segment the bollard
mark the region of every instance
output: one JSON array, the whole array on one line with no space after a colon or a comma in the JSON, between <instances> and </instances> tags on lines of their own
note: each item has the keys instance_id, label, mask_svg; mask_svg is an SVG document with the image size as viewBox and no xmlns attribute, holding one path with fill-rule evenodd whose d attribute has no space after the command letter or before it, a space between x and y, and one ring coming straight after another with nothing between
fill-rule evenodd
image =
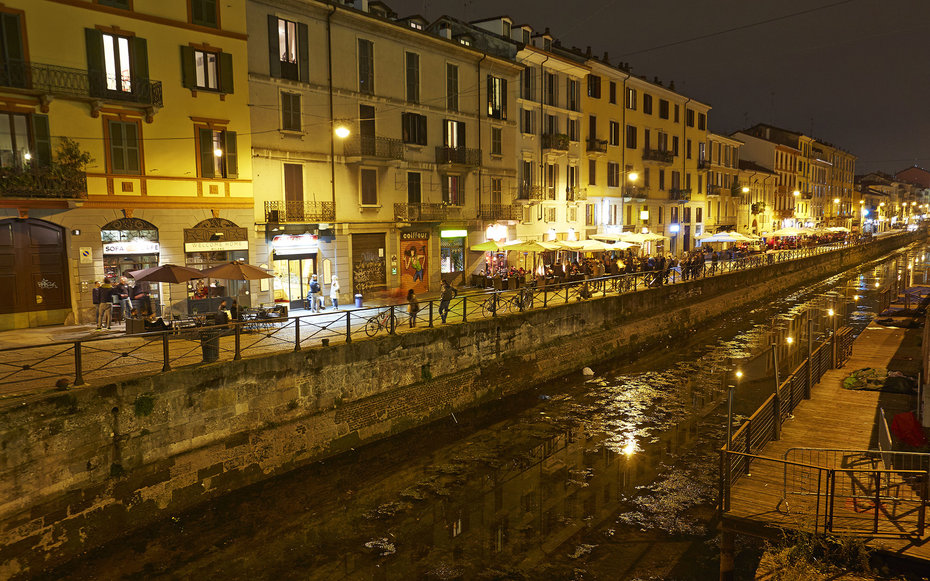
<instances>
[{"instance_id":1,"label":"bollard","mask_svg":"<svg viewBox=\"0 0 930 581\"><path fill-rule=\"evenodd\" d=\"M300 319L298 316L295 320L295 339L294 352L300 351Z\"/></svg>"},{"instance_id":2,"label":"bollard","mask_svg":"<svg viewBox=\"0 0 930 581\"><path fill-rule=\"evenodd\" d=\"M351 311L346 311L346 343L352 343L351 332Z\"/></svg>"},{"instance_id":3,"label":"bollard","mask_svg":"<svg viewBox=\"0 0 930 581\"><path fill-rule=\"evenodd\" d=\"M428 314L428 327L432 328L434 326L433 323L433 313L434 301L430 299L429 303Z\"/></svg>"},{"instance_id":4,"label":"bollard","mask_svg":"<svg viewBox=\"0 0 930 581\"><path fill-rule=\"evenodd\" d=\"M236 323L234 328L235 334L235 349L234 360L241 360L241 324Z\"/></svg>"},{"instance_id":5,"label":"bollard","mask_svg":"<svg viewBox=\"0 0 930 581\"><path fill-rule=\"evenodd\" d=\"M162 372L167 372L171 370L170 364L168 332L166 331L162 333L163 357L163 365Z\"/></svg>"},{"instance_id":6,"label":"bollard","mask_svg":"<svg viewBox=\"0 0 930 581\"><path fill-rule=\"evenodd\" d=\"M389 309L389 319L388 323L389 329L389 334L395 334L395 325L396 321L395 316L395 308L392 304Z\"/></svg>"},{"instance_id":7,"label":"bollard","mask_svg":"<svg viewBox=\"0 0 930 581\"><path fill-rule=\"evenodd\" d=\"M467 297L463 297L462 300L463 322L463 323L467 322ZM447 315L448 317L448 312Z\"/></svg>"},{"instance_id":8,"label":"bollard","mask_svg":"<svg viewBox=\"0 0 930 581\"><path fill-rule=\"evenodd\" d=\"M75 341L74 352L75 376L74 383L74 387L86 385L83 379L82 362L81 341Z\"/></svg>"}]
</instances>

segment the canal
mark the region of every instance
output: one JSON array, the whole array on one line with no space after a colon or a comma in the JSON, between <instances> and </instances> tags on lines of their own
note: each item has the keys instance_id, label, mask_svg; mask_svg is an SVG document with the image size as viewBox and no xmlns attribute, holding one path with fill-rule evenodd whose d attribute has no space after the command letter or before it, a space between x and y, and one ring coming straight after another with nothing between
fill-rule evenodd
<instances>
[{"instance_id":1,"label":"canal","mask_svg":"<svg viewBox=\"0 0 930 581\"><path fill-rule=\"evenodd\" d=\"M858 331L870 321L879 290L895 276L913 276L926 283L927 247L911 246L908 251L803 287L778 299L737 312L704 329L671 329L668 343L629 360L618 360L547 384L486 406L257 484L119 539L40 577L52 579L300 579L349 580L466 579L661 579L700 580L716 578L718 553L714 516L717 488L718 449L726 437L726 386L735 385L734 423L751 413L773 390L772 343L777 347L784 374L806 354L809 328L814 342L822 341L838 317ZM760 547L745 539L737 554L741 578L751 579Z\"/></svg>"}]
</instances>

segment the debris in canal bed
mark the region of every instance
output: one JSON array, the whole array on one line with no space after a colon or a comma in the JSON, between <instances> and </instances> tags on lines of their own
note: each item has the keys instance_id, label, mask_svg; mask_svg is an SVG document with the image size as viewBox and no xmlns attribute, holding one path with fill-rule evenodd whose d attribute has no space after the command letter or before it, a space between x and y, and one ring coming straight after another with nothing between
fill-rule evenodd
<instances>
[{"instance_id":1,"label":"debris in canal bed","mask_svg":"<svg viewBox=\"0 0 930 581\"><path fill-rule=\"evenodd\" d=\"M379 556L389 556L396 553L396 546L386 538L382 538L369 541L364 544L365 547L370 550L379 554Z\"/></svg>"},{"instance_id":2,"label":"debris in canal bed","mask_svg":"<svg viewBox=\"0 0 930 581\"><path fill-rule=\"evenodd\" d=\"M594 372L591 368L587 367L582 368L582 373L585 377L589 377L594 376Z\"/></svg>"},{"instance_id":3,"label":"debris in canal bed","mask_svg":"<svg viewBox=\"0 0 930 581\"><path fill-rule=\"evenodd\" d=\"M576 547L574 551L568 555L569 558L574 559L578 559L591 553L598 545L582 544Z\"/></svg>"},{"instance_id":4,"label":"debris in canal bed","mask_svg":"<svg viewBox=\"0 0 930 581\"><path fill-rule=\"evenodd\" d=\"M386 519L392 518L397 514L408 510L413 507L410 503L392 502L388 502L364 514L364 518L371 520Z\"/></svg>"}]
</instances>

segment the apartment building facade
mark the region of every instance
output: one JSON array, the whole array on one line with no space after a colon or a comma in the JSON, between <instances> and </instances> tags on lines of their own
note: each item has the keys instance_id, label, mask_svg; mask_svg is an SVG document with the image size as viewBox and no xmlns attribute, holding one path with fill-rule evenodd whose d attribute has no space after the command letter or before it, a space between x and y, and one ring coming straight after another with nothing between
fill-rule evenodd
<instances>
[{"instance_id":1,"label":"apartment building facade","mask_svg":"<svg viewBox=\"0 0 930 581\"><path fill-rule=\"evenodd\" d=\"M0 277L7 281L0 311L0 329L70 322L91 322L95 316L90 294L95 281L166 262L204 267L230 259L253 259L254 241L246 55L245 1L190 0L166 4L149 0L8 0L0 9L3 22L4 60L0 82L0 114L7 129L0 140L0 255ZM148 288L153 306L186 309L187 289ZM220 290L249 304L252 285L231 283Z\"/></svg>"},{"instance_id":2,"label":"apartment building facade","mask_svg":"<svg viewBox=\"0 0 930 581\"><path fill-rule=\"evenodd\" d=\"M742 195L739 177L739 150L742 143L737 140L714 133L709 133L707 139L707 157L704 164L707 168L706 211L706 231L711 232L736 230L740 208L748 203L749 198Z\"/></svg>"}]
</instances>

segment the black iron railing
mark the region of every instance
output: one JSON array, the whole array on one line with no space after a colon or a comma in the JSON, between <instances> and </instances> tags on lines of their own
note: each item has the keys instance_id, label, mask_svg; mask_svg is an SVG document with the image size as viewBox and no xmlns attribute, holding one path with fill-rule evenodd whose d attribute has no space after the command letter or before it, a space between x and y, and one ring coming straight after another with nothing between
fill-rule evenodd
<instances>
[{"instance_id":1,"label":"black iron railing","mask_svg":"<svg viewBox=\"0 0 930 581\"><path fill-rule=\"evenodd\" d=\"M435 148L436 156L436 163L443 164L455 164L467 166L478 166L481 162L481 150L462 147L451 147L439 146Z\"/></svg>"},{"instance_id":2,"label":"black iron railing","mask_svg":"<svg viewBox=\"0 0 930 581\"><path fill-rule=\"evenodd\" d=\"M479 209L479 219L488 220L523 220L523 207L509 204L482 204Z\"/></svg>"},{"instance_id":3,"label":"black iron railing","mask_svg":"<svg viewBox=\"0 0 930 581\"><path fill-rule=\"evenodd\" d=\"M0 86L25 89L59 96L123 101L158 107L163 105L162 85L160 81L156 81L141 77L109 78L105 73L46 64L13 60L0 63Z\"/></svg>"},{"instance_id":4,"label":"black iron railing","mask_svg":"<svg viewBox=\"0 0 930 581\"><path fill-rule=\"evenodd\" d=\"M664 163L672 163L674 157L671 151L657 149L643 148L643 161L652 161Z\"/></svg>"},{"instance_id":5,"label":"black iron railing","mask_svg":"<svg viewBox=\"0 0 930 581\"><path fill-rule=\"evenodd\" d=\"M599 139L589 139L587 142L587 152L606 153L608 144L607 140Z\"/></svg>"},{"instance_id":6,"label":"black iron railing","mask_svg":"<svg viewBox=\"0 0 930 581\"><path fill-rule=\"evenodd\" d=\"M403 142L399 140L376 136L363 136L358 135L348 138L344 145L344 151L346 156L356 156L394 160L404 160L404 146Z\"/></svg>"},{"instance_id":7,"label":"black iron railing","mask_svg":"<svg viewBox=\"0 0 930 581\"><path fill-rule=\"evenodd\" d=\"M81 199L87 197L87 187L86 174L80 171L53 166L45 167L0 167L0 197L53 198Z\"/></svg>"},{"instance_id":8,"label":"black iron railing","mask_svg":"<svg viewBox=\"0 0 930 581\"><path fill-rule=\"evenodd\" d=\"M265 201L265 221L269 223L297 223L331 221L335 221L335 204L331 202L297 201Z\"/></svg>"},{"instance_id":9,"label":"black iron railing","mask_svg":"<svg viewBox=\"0 0 930 581\"><path fill-rule=\"evenodd\" d=\"M436 222L460 217L462 209L460 206L455 206L442 203L394 203L394 212L395 220L399 221L418 222Z\"/></svg>"},{"instance_id":10,"label":"black iron railing","mask_svg":"<svg viewBox=\"0 0 930 581\"><path fill-rule=\"evenodd\" d=\"M542 147L545 149L550 149L562 151L567 151L569 146L569 139L567 135L563 134L542 134Z\"/></svg>"},{"instance_id":11,"label":"black iron railing","mask_svg":"<svg viewBox=\"0 0 930 581\"><path fill-rule=\"evenodd\" d=\"M691 197L691 189L669 189L669 200L690 201Z\"/></svg>"},{"instance_id":12,"label":"black iron railing","mask_svg":"<svg viewBox=\"0 0 930 581\"><path fill-rule=\"evenodd\" d=\"M566 201L572 202L575 201L583 201L587 200L587 192L586 188L566 188Z\"/></svg>"},{"instance_id":13,"label":"black iron railing","mask_svg":"<svg viewBox=\"0 0 930 581\"><path fill-rule=\"evenodd\" d=\"M539 201L548 199L548 190L541 186L535 185L521 184L516 189L516 195L518 200L522 200Z\"/></svg>"}]
</instances>

